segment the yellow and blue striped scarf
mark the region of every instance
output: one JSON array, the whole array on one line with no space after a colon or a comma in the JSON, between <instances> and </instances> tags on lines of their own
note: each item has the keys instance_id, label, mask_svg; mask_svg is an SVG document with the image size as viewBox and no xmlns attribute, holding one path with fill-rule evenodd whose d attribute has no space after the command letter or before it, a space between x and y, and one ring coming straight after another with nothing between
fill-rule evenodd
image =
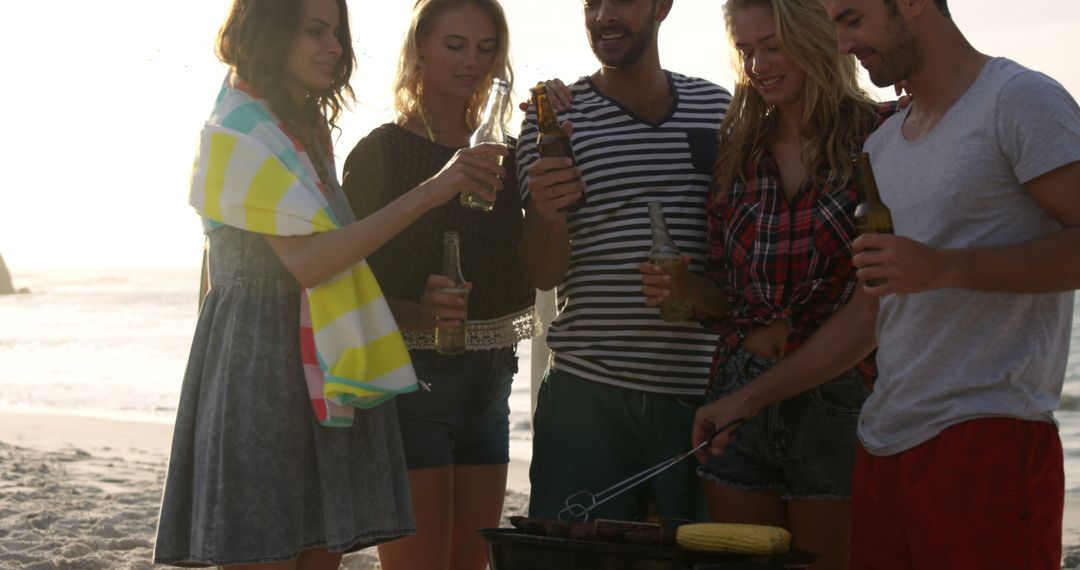
<instances>
[{"instance_id":1,"label":"yellow and blue striped scarf","mask_svg":"<svg viewBox=\"0 0 1080 570\"><path fill-rule=\"evenodd\" d=\"M256 233L281 236L307 235L339 229L310 158L301 145L286 132L263 101L256 98L246 84L231 77L227 79L210 120L203 129L193 173L189 202L203 218L206 231L225 225ZM351 426L353 408L371 408L400 393L415 391L417 387L416 377L405 344L377 282L366 262L362 261L350 269L301 294L301 352L313 408L322 426Z\"/></svg>"}]
</instances>

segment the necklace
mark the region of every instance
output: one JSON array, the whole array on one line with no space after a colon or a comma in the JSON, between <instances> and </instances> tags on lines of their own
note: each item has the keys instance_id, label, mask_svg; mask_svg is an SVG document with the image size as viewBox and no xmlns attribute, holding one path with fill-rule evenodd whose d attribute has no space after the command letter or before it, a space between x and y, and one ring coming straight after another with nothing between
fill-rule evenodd
<instances>
[{"instance_id":1,"label":"necklace","mask_svg":"<svg viewBox=\"0 0 1080 570\"><path fill-rule=\"evenodd\" d=\"M436 141L432 130L425 111L421 109L419 114L422 122L427 132L429 140L433 143L437 142Z\"/></svg>"}]
</instances>

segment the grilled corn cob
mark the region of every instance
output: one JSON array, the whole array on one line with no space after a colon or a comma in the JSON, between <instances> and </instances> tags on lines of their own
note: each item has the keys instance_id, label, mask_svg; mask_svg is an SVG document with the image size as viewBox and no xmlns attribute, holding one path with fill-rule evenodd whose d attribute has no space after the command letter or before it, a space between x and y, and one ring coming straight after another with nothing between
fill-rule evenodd
<instances>
[{"instance_id":1,"label":"grilled corn cob","mask_svg":"<svg viewBox=\"0 0 1080 570\"><path fill-rule=\"evenodd\" d=\"M783 528L761 525L719 523L699 523L678 526L676 540L678 545L686 549L751 554L764 554L785 553L790 551L791 533Z\"/></svg>"}]
</instances>

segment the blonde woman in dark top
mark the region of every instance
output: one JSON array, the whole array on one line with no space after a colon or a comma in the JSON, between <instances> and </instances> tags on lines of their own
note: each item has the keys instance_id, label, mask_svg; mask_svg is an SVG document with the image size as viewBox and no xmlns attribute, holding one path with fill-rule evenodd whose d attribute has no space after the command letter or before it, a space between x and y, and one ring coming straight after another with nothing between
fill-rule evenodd
<instances>
[{"instance_id":1,"label":"blonde woman in dark top","mask_svg":"<svg viewBox=\"0 0 1080 570\"><path fill-rule=\"evenodd\" d=\"M540 324L533 308L534 289L527 283L514 255L521 231L522 214L511 155L504 162L507 173L491 212L463 207L455 200L433 209L371 257L369 261L403 329L423 390L397 398L418 533L409 538L379 547L380 563L388 570L426 568L482 569L487 565L486 546L475 529L499 526L508 466L509 411L508 400L512 378L517 369L516 344L537 334ZM343 186L357 217L363 219L437 172L461 149L466 147L496 76L512 84L512 71L508 61L508 32L503 10L496 0L419 0L402 49L395 89L397 121L378 127L357 144L346 160ZM456 230L461 235L462 271L471 286L466 314L437 289L454 284L442 276L443 233ZM467 321L468 345L465 353L454 356L439 355L432 349L436 317L442 327Z\"/></svg>"}]
</instances>

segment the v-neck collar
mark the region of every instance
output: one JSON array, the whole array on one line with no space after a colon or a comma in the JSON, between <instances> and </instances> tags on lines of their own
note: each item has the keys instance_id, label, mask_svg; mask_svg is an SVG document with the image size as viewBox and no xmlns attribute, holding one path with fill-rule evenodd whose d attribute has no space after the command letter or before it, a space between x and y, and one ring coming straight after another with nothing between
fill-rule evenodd
<instances>
[{"instance_id":1,"label":"v-neck collar","mask_svg":"<svg viewBox=\"0 0 1080 570\"><path fill-rule=\"evenodd\" d=\"M597 96L607 101L619 109L634 120L651 128L657 128L662 126L673 118L678 111L680 100L680 95L670 71L663 70L667 79L672 94L673 100L671 108L667 116L655 123L646 120L641 117L626 107L618 101L610 97L601 91L593 80L591 76L585 77L586 82Z\"/></svg>"}]
</instances>

